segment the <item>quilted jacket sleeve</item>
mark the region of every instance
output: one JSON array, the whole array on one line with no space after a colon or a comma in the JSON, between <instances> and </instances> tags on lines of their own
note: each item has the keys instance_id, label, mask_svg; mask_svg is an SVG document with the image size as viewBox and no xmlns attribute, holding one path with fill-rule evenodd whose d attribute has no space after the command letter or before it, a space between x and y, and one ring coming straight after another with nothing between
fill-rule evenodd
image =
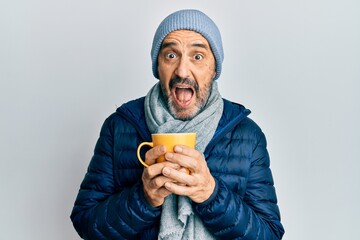
<instances>
[{"instance_id":1,"label":"quilted jacket sleeve","mask_svg":"<svg viewBox=\"0 0 360 240\"><path fill-rule=\"evenodd\" d=\"M208 228L213 234L221 239L255 239L264 240L281 239L284 233L284 230L280 222L280 217L272 175L269 166L269 156L266 147L266 142L264 134L260 131L256 138L252 152L252 156L249 163L248 174L245 193L243 196L230 190L225 182L218 178L216 180L216 188L214 193L206 202L199 204L195 204L195 210L201 217Z\"/></svg>"},{"instance_id":2,"label":"quilted jacket sleeve","mask_svg":"<svg viewBox=\"0 0 360 240\"><path fill-rule=\"evenodd\" d=\"M160 218L160 209L154 208L148 204L143 194L141 181L130 188L126 188L115 191L113 172L113 133L111 124L111 120L107 119L104 124L97 142L93 156L84 179L82 183L71 215L71 219L75 228L81 237L85 239L133 239L145 229L154 224Z\"/></svg>"}]
</instances>

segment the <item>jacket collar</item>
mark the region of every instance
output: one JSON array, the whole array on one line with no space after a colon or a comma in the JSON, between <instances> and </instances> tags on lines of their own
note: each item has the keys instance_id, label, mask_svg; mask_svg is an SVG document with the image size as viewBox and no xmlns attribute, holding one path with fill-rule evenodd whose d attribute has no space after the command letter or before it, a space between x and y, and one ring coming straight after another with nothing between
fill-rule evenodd
<instances>
[{"instance_id":1,"label":"jacket collar","mask_svg":"<svg viewBox=\"0 0 360 240\"><path fill-rule=\"evenodd\" d=\"M144 105L145 97L141 97L141 98L130 101L124 104L117 109L116 112L127 120L129 121L129 123L133 125L145 142L146 141L151 141L151 134L147 126L145 118L144 109Z\"/></svg>"},{"instance_id":2,"label":"jacket collar","mask_svg":"<svg viewBox=\"0 0 360 240\"><path fill-rule=\"evenodd\" d=\"M222 116L219 122L219 124L212 140L211 140L206 148L205 153L207 149L211 149L213 145L215 145L224 135L233 130L233 128L249 115L252 112L248 109L247 109L242 105L224 99L224 108Z\"/></svg>"}]
</instances>

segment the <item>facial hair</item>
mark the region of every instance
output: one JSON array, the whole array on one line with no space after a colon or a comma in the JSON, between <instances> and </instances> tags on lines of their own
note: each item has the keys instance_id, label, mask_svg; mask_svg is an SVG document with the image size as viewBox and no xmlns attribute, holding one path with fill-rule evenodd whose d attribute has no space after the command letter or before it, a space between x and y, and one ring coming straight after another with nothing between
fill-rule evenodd
<instances>
[{"instance_id":1,"label":"facial hair","mask_svg":"<svg viewBox=\"0 0 360 240\"><path fill-rule=\"evenodd\" d=\"M194 93L196 98L195 100L195 104L191 109L187 109L180 107L176 105L171 92L167 95L166 87L161 84L162 95L172 116L176 119L185 121L190 120L193 118L205 108L206 104L211 92L212 85L212 81L209 83L204 85L201 90L197 82L191 79L187 78L182 78L176 77L171 79L169 83L170 91L175 84L186 84L192 86L195 92Z\"/></svg>"}]
</instances>

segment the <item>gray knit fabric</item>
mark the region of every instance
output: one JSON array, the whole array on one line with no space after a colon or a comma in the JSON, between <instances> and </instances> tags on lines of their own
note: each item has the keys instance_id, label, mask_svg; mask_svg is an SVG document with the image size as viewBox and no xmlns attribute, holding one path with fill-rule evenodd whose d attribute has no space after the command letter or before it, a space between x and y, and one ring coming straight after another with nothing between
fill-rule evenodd
<instances>
[{"instance_id":1,"label":"gray knit fabric","mask_svg":"<svg viewBox=\"0 0 360 240\"><path fill-rule=\"evenodd\" d=\"M168 16L160 23L154 36L151 52L152 65L153 75L157 78L159 78L158 71L158 56L161 46L163 39L171 32L178 30L189 30L197 32L201 34L208 42L214 55L216 63L216 75L214 80L218 79L221 73L222 67L222 63L224 58L224 54L220 32L216 25L207 15L200 11L196 10L187 9L185 10L181 10L173 13Z\"/></svg>"},{"instance_id":2,"label":"gray knit fabric","mask_svg":"<svg viewBox=\"0 0 360 240\"><path fill-rule=\"evenodd\" d=\"M161 95L161 87L159 82L152 87L145 99L145 114L147 125L151 133L176 133L197 132L196 149L203 152L214 134L223 111L223 101L218 89L217 82L213 80L210 96L203 110L192 119L188 121L184 121L174 118L169 111L167 105L164 101Z\"/></svg>"},{"instance_id":3,"label":"gray knit fabric","mask_svg":"<svg viewBox=\"0 0 360 240\"><path fill-rule=\"evenodd\" d=\"M161 96L161 88L159 82L150 90L145 99L145 116L148 127L151 133L189 132L197 132L197 139L195 148L200 152L204 152L207 145L213 137L223 111L223 101L217 87L217 82L214 81L209 98L204 110L191 120L185 121L174 119L168 110L166 104ZM162 207L162 211L160 223L160 229L158 239L167 240L207 240L216 239L207 230L204 226L201 219L193 212L191 201L188 197L172 195L167 196Z\"/></svg>"}]
</instances>

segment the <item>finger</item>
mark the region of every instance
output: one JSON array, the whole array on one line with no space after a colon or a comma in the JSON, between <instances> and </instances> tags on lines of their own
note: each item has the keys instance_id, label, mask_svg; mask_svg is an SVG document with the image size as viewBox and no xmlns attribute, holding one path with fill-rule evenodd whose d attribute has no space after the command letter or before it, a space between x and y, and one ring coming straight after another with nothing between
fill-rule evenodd
<instances>
[{"instance_id":1,"label":"finger","mask_svg":"<svg viewBox=\"0 0 360 240\"><path fill-rule=\"evenodd\" d=\"M206 161L203 154L199 151L198 150L185 146L179 145L174 148L175 153L181 154L181 155L190 157L190 159L188 158L184 158L179 160L184 162L184 164L188 164L186 167L192 171L190 172L199 171L203 166L207 166Z\"/></svg>"},{"instance_id":2,"label":"finger","mask_svg":"<svg viewBox=\"0 0 360 240\"><path fill-rule=\"evenodd\" d=\"M156 163L151 165L147 168L144 169L143 173L144 179L146 179L150 180L160 175L162 175L162 170L165 166L166 167L173 169L181 169L181 166L176 163L165 161L166 162Z\"/></svg>"},{"instance_id":3,"label":"finger","mask_svg":"<svg viewBox=\"0 0 360 240\"><path fill-rule=\"evenodd\" d=\"M195 159L191 157L184 155L181 153L167 153L166 152L165 157L168 162L176 163L188 170L188 174L190 169L190 172L194 172L195 169L198 164L198 161Z\"/></svg>"},{"instance_id":4,"label":"finger","mask_svg":"<svg viewBox=\"0 0 360 240\"><path fill-rule=\"evenodd\" d=\"M157 158L166 153L166 147L162 145L158 145L160 146L156 146L147 151L145 155L145 162L149 165L151 165L155 163Z\"/></svg>"},{"instance_id":5,"label":"finger","mask_svg":"<svg viewBox=\"0 0 360 240\"><path fill-rule=\"evenodd\" d=\"M184 155L195 158L197 158L201 156L203 155L201 154L200 153L200 152L193 148L187 147L189 146L181 145L176 145L174 148L174 152L183 154Z\"/></svg>"},{"instance_id":6,"label":"finger","mask_svg":"<svg viewBox=\"0 0 360 240\"><path fill-rule=\"evenodd\" d=\"M164 201L165 197L166 197L172 193L164 187L154 190L147 190L144 186L144 189L145 197L152 206L157 207L162 205Z\"/></svg>"},{"instance_id":7,"label":"finger","mask_svg":"<svg viewBox=\"0 0 360 240\"><path fill-rule=\"evenodd\" d=\"M184 172L183 168L178 170L166 167L164 167L162 171L163 175L168 178L173 179L173 181L183 185L193 186L196 185L197 181L197 180L195 177L191 176L185 171Z\"/></svg>"},{"instance_id":8,"label":"finger","mask_svg":"<svg viewBox=\"0 0 360 240\"><path fill-rule=\"evenodd\" d=\"M168 194L167 189L165 192L164 186L166 182L173 181L173 180L166 177L162 175L160 175L152 179L146 179L146 177L143 177L143 186L146 193L150 196L161 196L164 194Z\"/></svg>"},{"instance_id":9,"label":"finger","mask_svg":"<svg viewBox=\"0 0 360 240\"><path fill-rule=\"evenodd\" d=\"M162 175L159 176L153 179L148 183L148 187L152 189L157 189L157 190L163 187L164 187L165 183L171 181L172 181L172 180Z\"/></svg>"},{"instance_id":10,"label":"finger","mask_svg":"<svg viewBox=\"0 0 360 240\"><path fill-rule=\"evenodd\" d=\"M166 182L165 185L164 185L167 190L177 195L186 196L190 196L192 192L190 187L176 183L172 182Z\"/></svg>"},{"instance_id":11,"label":"finger","mask_svg":"<svg viewBox=\"0 0 360 240\"><path fill-rule=\"evenodd\" d=\"M172 192L165 188L166 187L161 187L160 189L159 187L157 194L158 192L158 195L162 198L164 198L171 194Z\"/></svg>"}]
</instances>

